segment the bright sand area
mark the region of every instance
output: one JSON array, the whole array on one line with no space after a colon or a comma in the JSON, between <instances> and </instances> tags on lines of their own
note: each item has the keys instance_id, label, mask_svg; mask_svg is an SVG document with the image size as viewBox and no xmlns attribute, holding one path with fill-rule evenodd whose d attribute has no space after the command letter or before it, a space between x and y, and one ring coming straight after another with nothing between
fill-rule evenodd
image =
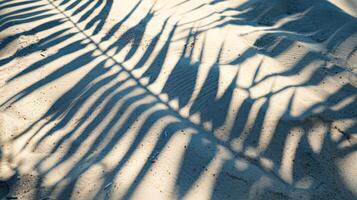
<instances>
[{"instance_id":1,"label":"bright sand area","mask_svg":"<svg viewBox=\"0 0 357 200\"><path fill-rule=\"evenodd\" d=\"M357 195L357 34L356 3L352 0L210 0L0 0L0 198L37 199L354 199Z\"/></svg>"}]
</instances>

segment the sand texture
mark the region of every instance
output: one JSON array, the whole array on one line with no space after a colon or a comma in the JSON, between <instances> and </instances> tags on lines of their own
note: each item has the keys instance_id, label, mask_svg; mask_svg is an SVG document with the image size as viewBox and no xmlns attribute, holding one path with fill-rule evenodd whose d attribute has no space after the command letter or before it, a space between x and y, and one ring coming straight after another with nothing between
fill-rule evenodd
<instances>
[{"instance_id":1,"label":"sand texture","mask_svg":"<svg viewBox=\"0 0 357 200\"><path fill-rule=\"evenodd\" d=\"M243 200L290 199L353 200L357 197L357 1L352 0L0 0L0 199L48 200L53 199L192 199Z\"/></svg>"}]
</instances>

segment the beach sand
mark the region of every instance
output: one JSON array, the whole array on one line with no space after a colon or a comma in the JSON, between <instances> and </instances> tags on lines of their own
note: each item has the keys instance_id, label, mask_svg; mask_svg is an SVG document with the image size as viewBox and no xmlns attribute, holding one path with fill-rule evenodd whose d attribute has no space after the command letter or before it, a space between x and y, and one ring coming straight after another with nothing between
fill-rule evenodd
<instances>
[{"instance_id":1,"label":"beach sand","mask_svg":"<svg viewBox=\"0 0 357 200\"><path fill-rule=\"evenodd\" d=\"M178 0L132 0L0 0L0 199L263 199L357 199L357 3L352 0Z\"/></svg>"}]
</instances>

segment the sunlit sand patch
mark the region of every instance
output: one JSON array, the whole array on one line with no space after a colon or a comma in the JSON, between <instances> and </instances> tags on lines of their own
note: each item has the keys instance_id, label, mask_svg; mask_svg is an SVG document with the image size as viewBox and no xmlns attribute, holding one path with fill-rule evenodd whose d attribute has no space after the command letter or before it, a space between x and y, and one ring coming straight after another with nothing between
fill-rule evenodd
<instances>
[{"instance_id":1,"label":"sunlit sand patch","mask_svg":"<svg viewBox=\"0 0 357 200\"><path fill-rule=\"evenodd\" d=\"M0 53L0 100L3 119L0 128L0 168L7 173L0 178L15 180L10 197L25 199L61 198L86 199L155 198L222 199L323 199L334 198L351 199L355 196L352 167L355 162L353 148L356 143L355 94L354 68L355 20L347 9L334 1L303 1L296 3L277 0L269 2L241 0L207 1L80 1L0 1L0 27L4 30L1 34ZM30 7L42 4L49 10L41 14L42 7ZM34 177L27 180L27 174Z\"/></svg>"}]
</instances>

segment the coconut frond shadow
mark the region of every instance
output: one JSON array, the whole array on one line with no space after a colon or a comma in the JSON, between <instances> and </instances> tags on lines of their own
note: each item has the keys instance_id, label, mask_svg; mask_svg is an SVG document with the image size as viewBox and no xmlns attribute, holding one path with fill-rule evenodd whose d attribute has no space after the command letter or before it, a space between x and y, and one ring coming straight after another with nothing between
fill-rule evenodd
<instances>
[{"instance_id":1,"label":"coconut frond shadow","mask_svg":"<svg viewBox=\"0 0 357 200\"><path fill-rule=\"evenodd\" d=\"M1 88L8 94L0 99L2 113L22 112L17 106L43 104L42 109L26 119L21 118L25 125L19 128L8 139L1 142L12 148L11 152L0 148L1 158L15 166L14 170L21 176L23 167L38 177L30 180L33 189L25 198L36 199L47 197L59 199L79 198L88 199L129 199L141 194L152 193L164 198L193 198L199 194L208 199L285 199L289 198L316 199L336 198L353 199L355 195L336 164L356 152L357 110L357 88L344 78L347 72L353 78L353 56L356 50L350 44L356 41L356 19L344 13L327 17L344 24L307 23L320 12L315 5L321 3L324 9L334 8L333 4L320 0L303 7L289 7L289 3L250 1L237 6L229 1L183 1L176 3L138 1L125 4L127 9L115 10L125 1L99 0L20 1L0 1L0 21L1 39L0 52L0 70L10 72ZM230 31L230 26L251 26L249 31ZM22 184L17 178L9 180L10 187ZM335 56L341 49L347 49L340 58ZM325 43L326 49L315 49L321 43ZM110 17L120 12L120 19ZM26 83L16 88L18 81ZM18 44L21 48L13 49L14 44ZM244 40L231 40L238 36ZM20 61L24 66L15 66ZM149 193L145 187L152 189Z\"/></svg>"}]
</instances>

